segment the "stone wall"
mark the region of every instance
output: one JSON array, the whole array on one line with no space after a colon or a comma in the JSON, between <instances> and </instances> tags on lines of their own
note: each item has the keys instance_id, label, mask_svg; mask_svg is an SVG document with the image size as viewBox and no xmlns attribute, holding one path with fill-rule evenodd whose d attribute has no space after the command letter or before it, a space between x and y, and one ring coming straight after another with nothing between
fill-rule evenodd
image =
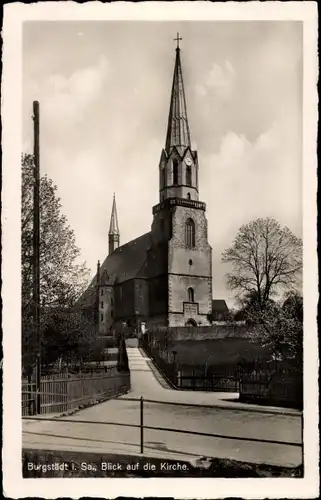
<instances>
[{"instance_id":1,"label":"stone wall","mask_svg":"<svg viewBox=\"0 0 321 500\"><path fill-rule=\"evenodd\" d=\"M172 352L176 351L176 361L182 366L198 366L226 364L231 364L235 365L239 362L244 361L252 361L256 359L268 359L269 355L268 351L262 347L259 336L253 327L249 327L243 323L233 325L226 323L222 323L206 327L155 327L148 330L145 336L146 341L152 346L159 346L159 349L167 351L172 357Z\"/></svg>"},{"instance_id":2,"label":"stone wall","mask_svg":"<svg viewBox=\"0 0 321 500\"><path fill-rule=\"evenodd\" d=\"M173 211L173 236L169 243L168 272L168 287L169 293L168 302L169 322L170 326L180 325L183 326L189 319L193 319L197 323L207 323L206 315L212 310L212 285L211 254L212 250L207 240L207 221L203 210L189 207L177 206ZM185 240L185 223L190 217L195 223L195 248L187 248ZM195 312L191 314L184 310L183 302L188 302L188 289L190 286L194 291L194 302L197 307Z\"/></svg>"},{"instance_id":3,"label":"stone wall","mask_svg":"<svg viewBox=\"0 0 321 500\"><path fill-rule=\"evenodd\" d=\"M173 327L169 328L169 332L172 338L177 341L188 340L212 340L228 338L250 338L248 339L258 338L258 335L254 327L244 324L244 322L234 323L221 322L210 326L186 327Z\"/></svg>"}]
</instances>

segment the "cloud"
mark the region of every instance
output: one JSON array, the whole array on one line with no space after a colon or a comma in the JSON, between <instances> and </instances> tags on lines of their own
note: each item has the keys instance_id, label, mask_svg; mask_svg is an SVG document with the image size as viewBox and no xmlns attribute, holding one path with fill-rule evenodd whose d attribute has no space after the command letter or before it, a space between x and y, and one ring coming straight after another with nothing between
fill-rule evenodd
<instances>
[{"instance_id":1,"label":"cloud","mask_svg":"<svg viewBox=\"0 0 321 500\"><path fill-rule=\"evenodd\" d=\"M207 95L207 91L205 86L200 84L197 84L195 87L195 91L197 95L203 97Z\"/></svg>"},{"instance_id":2,"label":"cloud","mask_svg":"<svg viewBox=\"0 0 321 500\"><path fill-rule=\"evenodd\" d=\"M221 97L229 97L233 89L235 78L235 71L232 65L229 61L225 61L223 67L216 63L214 63L210 71L205 80L205 84L207 88L212 89Z\"/></svg>"},{"instance_id":3,"label":"cloud","mask_svg":"<svg viewBox=\"0 0 321 500\"><path fill-rule=\"evenodd\" d=\"M301 190L301 169L300 160L295 149L291 150L290 143L285 144L286 138L282 132L283 124L276 122L272 127L260 135L254 142L250 142L244 135L231 132L226 133L222 139L219 151L215 154L209 155L202 158L202 166L209 174L201 188L202 196L209 201L209 209L215 230L219 232L213 235L214 240L220 234L218 244L225 240L231 240L240 225L260 216L272 216L288 226L300 236ZM223 218L216 217L216 213L225 213Z\"/></svg>"},{"instance_id":4,"label":"cloud","mask_svg":"<svg viewBox=\"0 0 321 500\"><path fill-rule=\"evenodd\" d=\"M200 198L207 203L208 233L209 240L213 248L213 284L214 296L218 298L227 297L225 274L229 270L221 261L222 252L231 245L241 225L257 218L270 216L279 221L282 225L286 225L298 236L302 236L302 203L301 162L296 148L292 147L291 143L284 132L284 123L276 122L252 142L243 134L238 134L232 131L227 132L222 138L219 149L216 154L200 155Z\"/></svg>"},{"instance_id":5,"label":"cloud","mask_svg":"<svg viewBox=\"0 0 321 500\"><path fill-rule=\"evenodd\" d=\"M106 79L110 72L110 66L106 57L101 56L96 63L88 67L82 68L76 71L69 76L58 74L52 74L42 81L37 84L32 84L28 93L31 99L35 99L40 100L43 113L47 120L51 122L51 126L55 127L58 121L59 126L64 125L73 124L82 119L84 113L93 102L99 100L100 96L105 84Z\"/></svg>"}]
</instances>

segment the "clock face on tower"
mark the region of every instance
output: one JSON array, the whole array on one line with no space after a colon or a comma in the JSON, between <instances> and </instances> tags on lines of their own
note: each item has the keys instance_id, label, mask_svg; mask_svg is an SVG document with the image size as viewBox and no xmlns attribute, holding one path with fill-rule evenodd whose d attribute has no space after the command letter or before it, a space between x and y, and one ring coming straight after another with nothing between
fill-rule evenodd
<instances>
[{"instance_id":1,"label":"clock face on tower","mask_svg":"<svg viewBox=\"0 0 321 500\"><path fill-rule=\"evenodd\" d=\"M192 160L189 158L188 157L185 161L185 163L189 166L193 165L192 164Z\"/></svg>"}]
</instances>

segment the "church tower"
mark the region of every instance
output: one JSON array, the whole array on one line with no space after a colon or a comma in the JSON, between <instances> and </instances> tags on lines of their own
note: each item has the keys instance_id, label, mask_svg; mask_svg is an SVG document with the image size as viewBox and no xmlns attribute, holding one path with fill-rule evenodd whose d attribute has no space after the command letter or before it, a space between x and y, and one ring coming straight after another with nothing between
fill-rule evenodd
<instances>
[{"instance_id":1,"label":"church tower","mask_svg":"<svg viewBox=\"0 0 321 500\"><path fill-rule=\"evenodd\" d=\"M120 237L119 229L118 225L117 212L116 206L115 193L113 196L113 200L111 216L110 222L109 235L109 254L111 254L115 249L119 247Z\"/></svg>"},{"instance_id":2,"label":"church tower","mask_svg":"<svg viewBox=\"0 0 321 500\"><path fill-rule=\"evenodd\" d=\"M205 215L206 205L199 200L198 171L199 170L197 151L192 150L181 63L181 51L179 45L180 36L176 36L177 45L165 147L162 151L159 166L159 204L153 207L153 220L151 234L152 244L148 257L150 279L149 304L151 319L158 323L163 323L173 326L208 324L206 316L211 310L212 304L212 251L207 238L207 221Z\"/></svg>"}]
</instances>

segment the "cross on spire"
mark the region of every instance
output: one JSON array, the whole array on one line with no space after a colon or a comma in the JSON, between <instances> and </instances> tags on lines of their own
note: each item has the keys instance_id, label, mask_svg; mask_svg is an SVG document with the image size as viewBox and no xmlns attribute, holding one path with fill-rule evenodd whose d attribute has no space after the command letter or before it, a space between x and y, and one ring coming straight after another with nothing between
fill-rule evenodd
<instances>
[{"instance_id":1,"label":"cross on spire","mask_svg":"<svg viewBox=\"0 0 321 500\"><path fill-rule=\"evenodd\" d=\"M179 37L179 33L177 33L177 37L174 39L173 40L177 42L177 49L179 49L179 41L183 40L181 39L183 38Z\"/></svg>"}]
</instances>

